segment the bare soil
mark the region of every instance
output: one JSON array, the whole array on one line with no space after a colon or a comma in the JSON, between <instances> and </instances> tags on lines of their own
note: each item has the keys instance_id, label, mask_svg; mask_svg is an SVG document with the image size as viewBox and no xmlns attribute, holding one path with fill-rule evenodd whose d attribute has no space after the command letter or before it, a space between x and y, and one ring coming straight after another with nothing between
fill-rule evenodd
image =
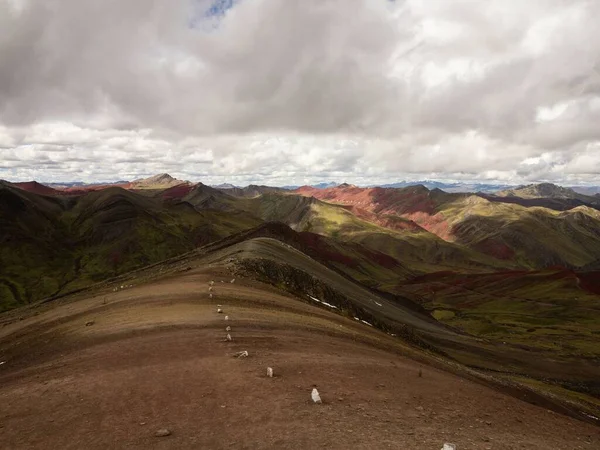
<instances>
[{"instance_id":1,"label":"bare soil","mask_svg":"<svg viewBox=\"0 0 600 450\"><path fill-rule=\"evenodd\" d=\"M445 441L455 443L459 450L503 449L564 450L600 448L600 428L521 401L502 392L409 358L413 352L396 339L372 328L279 293L265 285L244 279L231 284L228 272L195 270L114 292L110 288L74 302L68 299L32 310L24 320L6 321L0 334L0 390L0 447L8 449L292 449L440 449ZM324 403L313 404L309 395L316 384ZM170 437L154 437L157 429L170 429ZM235 352L248 350L249 358L234 358ZM215 280L213 298L209 298L208 281ZM226 326L231 326L232 342L225 342ZM275 378L266 377L267 366L274 368ZM216 312L217 304L222 305L223 315Z\"/></svg>"}]
</instances>

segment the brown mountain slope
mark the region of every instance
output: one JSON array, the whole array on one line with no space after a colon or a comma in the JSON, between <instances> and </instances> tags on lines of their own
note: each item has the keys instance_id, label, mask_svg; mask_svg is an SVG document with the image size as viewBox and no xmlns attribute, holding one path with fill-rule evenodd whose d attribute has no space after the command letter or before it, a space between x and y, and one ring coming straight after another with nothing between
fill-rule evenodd
<instances>
[{"instance_id":1,"label":"brown mountain slope","mask_svg":"<svg viewBox=\"0 0 600 450\"><path fill-rule=\"evenodd\" d=\"M111 286L35 309L0 328L0 351L5 356L0 372L1 422L5 448L87 448L91 450L111 448L228 449L232 448L285 449L329 448L344 449L402 448L407 450L440 449L444 442L455 442L461 449L507 448L595 450L600 442L599 428L548 410L549 403L529 404L507 395L508 389L477 383L461 367L440 362L369 326L303 302L268 285L245 278L230 285L228 268L199 266L185 272L169 272L167 276L131 280L136 286L114 292ZM232 341L226 342L223 314L215 313L219 303L230 318ZM309 394L316 383L324 403L312 404ZM157 429L169 428L170 437L154 437ZM214 298L209 299L207 289L209 281L215 280ZM274 367L274 378L266 378L266 367ZM235 353L248 350L248 358L234 358Z\"/></svg>"},{"instance_id":2,"label":"brown mountain slope","mask_svg":"<svg viewBox=\"0 0 600 450\"><path fill-rule=\"evenodd\" d=\"M14 186L20 189L33 193L41 195L51 196L59 194L60 191L57 190L39 183L35 181L31 181L29 182L24 182L10 183Z\"/></svg>"},{"instance_id":3,"label":"brown mountain slope","mask_svg":"<svg viewBox=\"0 0 600 450\"><path fill-rule=\"evenodd\" d=\"M189 182L181 180L176 179L168 174L164 173L152 176L148 178L135 180L130 183L127 187L129 189L164 189L172 187L183 184L190 184Z\"/></svg>"}]
</instances>

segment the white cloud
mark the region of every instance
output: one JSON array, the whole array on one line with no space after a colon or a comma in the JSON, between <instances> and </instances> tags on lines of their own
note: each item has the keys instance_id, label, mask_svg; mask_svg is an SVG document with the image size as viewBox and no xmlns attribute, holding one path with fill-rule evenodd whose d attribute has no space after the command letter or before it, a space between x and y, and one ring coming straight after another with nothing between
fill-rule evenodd
<instances>
[{"instance_id":1,"label":"white cloud","mask_svg":"<svg viewBox=\"0 0 600 450\"><path fill-rule=\"evenodd\" d=\"M54 180L105 180L138 177L166 171L183 178L213 182L298 184L326 179L368 183L418 177L474 180L592 182L600 169L597 158L600 141L600 29L595 25L600 15L600 3L586 0L491 0L487 2L422 0L240 0L222 16L200 19L212 4L207 0L104 0L45 2L33 0L0 0L0 165L0 178Z\"/></svg>"}]
</instances>

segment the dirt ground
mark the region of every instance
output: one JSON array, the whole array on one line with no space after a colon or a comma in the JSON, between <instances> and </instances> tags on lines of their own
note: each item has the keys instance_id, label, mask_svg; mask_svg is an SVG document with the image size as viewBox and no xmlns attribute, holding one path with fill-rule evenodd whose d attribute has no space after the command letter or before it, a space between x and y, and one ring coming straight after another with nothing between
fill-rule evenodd
<instances>
[{"instance_id":1,"label":"dirt ground","mask_svg":"<svg viewBox=\"0 0 600 450\"><path fill-rule=\"evenodd\" d=\"M0 376L0 448L11 449L347 449L441 449L444 442L456 443L458 450L504 449L575 450L600 448L600 428L521 401L493 389L410 359L407 350L395 339L369 327L275 292L272 288L245 279L230 283L229 273L197 270L138 286L101 292L76 302L65 300L38 308L22 321L6 322L0 329ZM313 404L309 395L316 384L324 403ZM156 430L166 428L172 433L167 437L155 437ZM235 358L234 353L247 349L249 358ZM213 298L209 298L208 281L214 279ZM227 343L225 326L231 326L232 341ZM274 369L275 378L266 377L267 366ZM223 315L215 310L222 304Z\"/></svg>"}]
</instances>

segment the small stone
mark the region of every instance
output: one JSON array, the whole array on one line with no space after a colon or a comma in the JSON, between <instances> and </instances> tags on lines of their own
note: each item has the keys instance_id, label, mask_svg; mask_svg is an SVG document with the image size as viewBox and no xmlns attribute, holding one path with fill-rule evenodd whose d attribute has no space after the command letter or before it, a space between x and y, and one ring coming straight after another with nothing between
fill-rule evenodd
<instances>
[{"instance_id":1,"label":"small stone","mask_svg":"<svg viewBox=\"0 0 600 450\"><path fill-rule=\"evenodd\" d=\"M314 403L321 404L322 402L321 398L315 386L312 390L311 394L311 398Z\"/></svg>"},{"instance_id":2,"label":"small stone","mask_svg":"<svg viewBox=\"0 0 600 450\"><path fill-rule=\"evenodd\" d=\"M155 437L166 437L171 435L171 431L167 429L160 429L155 432Z\"/></svg>"},{"instance_id":3,"label":"small stone","mask_svg":"<svg viewBox=\"0 0 600 450\"><path fill-rule=\"evenodd\" d=\"M85 326L88 327L86 326L91 326L95 324L95 321L90 321L86 322Z\"/></svg>"}]
</instances>

